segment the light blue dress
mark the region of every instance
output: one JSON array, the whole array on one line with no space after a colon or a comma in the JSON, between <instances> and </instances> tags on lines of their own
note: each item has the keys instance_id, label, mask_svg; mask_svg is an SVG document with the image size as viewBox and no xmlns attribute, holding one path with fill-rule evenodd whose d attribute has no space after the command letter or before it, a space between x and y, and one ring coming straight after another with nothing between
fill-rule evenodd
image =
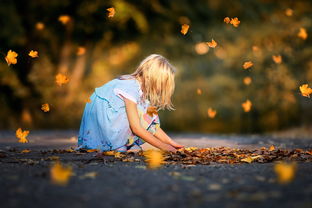
<instances>
[{"instance_id":1,"label":"light blue dress","mask_svg":"<svg viewBox=\"0 0 312 208\"><path fill-rule=\"evenodd\" d=\"M154 134L160 126L159 116L156 114L151 115L147 114L147 109L150 101L142 99L142 92L139 81L129 76L132 79L122 80L117 78L110 81L100 87L96 88L94 92L90 97L91 102L86 103L81 122L78 138L78 149L97 149L103 151L108 151L113 150L122 152L131 149L141 149L140 145L144 143L144 140L132 133L127 116L125 107L125 103L122 97L123 96L131 100L136 103L141 124L145 129Z\"/></svg>"}]
</instances>

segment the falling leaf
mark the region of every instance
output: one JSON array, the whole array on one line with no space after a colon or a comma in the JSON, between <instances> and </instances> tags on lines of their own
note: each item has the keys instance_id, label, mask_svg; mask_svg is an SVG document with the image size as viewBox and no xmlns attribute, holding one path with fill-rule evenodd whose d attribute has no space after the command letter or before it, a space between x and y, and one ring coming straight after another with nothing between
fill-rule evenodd
<instances>
[{"instance_id":1,"label":"falling leaf","mask_svg":"<svg viewBox=\"0 0 312 208\"><path fill-rule=\"evenodd\" d=\"M199 96L200 95L202 94L202 90L199 88L197 88L196 92Z\"/></svg>"},{"instance_id":2,"label":"falling leaf","mask_svg":"<svg viewBox=\"0 0 312 208\"><path fill-rule=\"evenodd\" d=\"M211 42L207 42L207 45L211 48L215 48L217 46L217 42L216 41L212 39L212 41Z\"/></svg>"},{"instance_id":3,"label":"falling leaf","mask_svg":"<svg viewBox=\"0 0 312 208\"><path fill-rule=\"evenodd\" d=\"M248 77L244 77L243 82L245 85L250 85L252 81L251 77L247 76Z\"/></svg>"},{"instance_id":4,"label":"falling leaf","mask_svg":"<svg viewBox=\"0 0 312 208\"><path fill-rule=\"evenodd\" d=\"M282 58L281 55L276 55L278 56L273 55L272 58L275 63L280 64L282 62Z\"/></svg>"},{"instance_id":5,"label":"falling leaf","mask_svg":"<svg viewBox=\"0 0 312 208\"><path fill-rule=\"evenodd\" d=\"M243 108L245 112L249 112L251 109L252 104L250 100L247 99L243 104L242 102L242 108Z\"/></svg>"},{"instance_id":6,"label":"falling leaf","mask_svg":"<svg viewBox=\"0 0 312 208\"><path fill-rule=\"evenodd\" d=\"M28 137L29 131L22 131L21 127L20 129L19 127L16 131L16 136L19 140L17 141L20 143L26 143L30 142L26 139L27 135Z\"/></svg>"},{"instance_id":7,"label":"falling leaf","mask_svg":"<svg viewBox=\"0 0 312 208\"><path fill-rule=\"evenodd\" d=\"M54 184L63 186L67 184L70 178L73 174L72 167L69 166L67 167L64 166L58 161L54 163L54 164L50 169L51 182Z\"/></svg>"},{"instance_id":8,"label":"falling leaf","mask_svg":"<svg viewBox=\"0 0 312 208\"><path fill-rule=\"evenodd\" d=\"M17 59L15 58L19 55L17 53L11 50L10 49L7 53L7 57L6 55L5 59L9 67L10 65L11 64L15 64L17 63Z\"/></svg>"},{"instance_id":9,"label":"falling leaf","mask_svg":"<svg viewBox=\"0 0 312 208\"><path fill-rule=\"evenodd\" d=\"M256 155L258 156L250 156L240 160L243 162L245 162L250 163L257 159L263 157L260 155Z\"/></svg>"},{"instance_id":10,"label":"falling leaf","mask_svg":"<svg viewBox=\"0 0 312 208\"><path fill-rule=\"evenodd\" d=\"M229 17L225 17L224 20L224 21L226 24L230 23L230 18Z\"/></svg>"},{"instance_id":11,"label":"falling leaf","mask_svg":"<svg viewBox=\"0 0 312 208\"><path fill-rule=\"evenodd\" d=\"M216 110L211 109L213 108L208 108L208 112L207 110L208 115L210 118L214 118L215 117L217 112L216 111Z\"/></svg>"},{"instance_id":12,"label":"falling leaf","mask_svg":"<svg viewBox=\"0 0 312 208\"><path fill-rule=\"evenodd\" d=\"M286 184L290 182L294 179L296 171L296 165L297 164L293 163L288 164L290 163L281 162L283 163L279 163L275 164L274 169L275 173L277 174L278 182L282 184Z\"/></svg>"},{"instance_id":13,"label":"falling leaf","mask_svg":"<svg viewBox=\"0 0 312 208\"><path fill-rule=\"evenodd\" d=\"M49 104L47 103L43 104L42 103L41 110L45 112L49 112L50 110Z\"/></svg>"},{"instance_id":14,"label":"falling leaf","mask_svg":"<svg viewBox=\"0 0 312 208\"><path fill-rule=\"evenodd\" d=\"M181 32L183 35L187 35L186 34L188 31L190 26L187 24L182 24L181 28Z\"/></svg>"},{"instance_id":15,"label":"falling leaf","mask_svg":"<svg viewBox=\"0 0 312 208\"><path fill-rule=\"evenodd\" d=\"M55 78L56 78L56 82L59 86L63 86L61 85L65 84L69 82L69 78L64 75L60 73L58 74L57 74Z\"/></svg>"},{"instance_id":16,"label":"falling leaf","mask_svg":"<svg viewBox=\"0 0 312 208\"><path fill-rule=\"evenodd\" d=\"M157 108L158 107L153 106L149 106L147 109L147 114L151 116L152 118L154 114L157 115L158 115Z\"/></svg>"},{"instance_id":17,"label":"falling leaf","mask_svg":"<svg viewBox=\"0 0 312 208\"><path fill-rule=\"evenodd\" d=\"M269 147L269 151L274 151L275 149L274 145L272 145Z\"/></svg>"},{"instance_id":18,"label":"falling leaf","mask_svg":"<svg viewBox=\"0 0 312 208\"><path fill-rule=\"evenodd\" d=\"M164 157L162 152L158 150L146 150L148 151L144 151L143 154L145 157L145 161L147 162L148 166L148 168L153 169L159 168L164 162Z\"/></svg>"},{"instance_id":19,"label":"falling leaf","mask_svg":"<svg viewBox=\"0 0 312 208\"><path fill-rule=\"evenodd\" d=\"M253 62L249 61L245 62L244 61L243 68L246 69L247 69L253 66Z\"/></svg>"},{"instance_id":20,"label":"falling leaf","mask_svg":"<svg viewBox=\"0 0 312 208\"><path fill-rule=\"evenodd\" d=\"M25 149L20 152L22 153L28 153L32 151L28 149L27 149Z\"/></svg>"},{"instance_id":21,"label":"falling leaf","mask_svg":"<svg viewBox=\"0 0 312 208\"><path fill-rule=\"evenodd\" d=\"M114 17L115 13L116 12L114 7L109 8L105 9L108 11L108 17L110 18Z\"/></svg>"},{"instance_id":22,"label":"falling leaf","mask_svg":"<svg viewBox=\"0 0 312 208\"><path fill-rule=\"evenodd\" d=\"M310 97L310 94L312 94L312 90L309 86L308 88L308 84L304 84L299 87L299 88L302 95L302 96L309 97Z\"/></svg>"},{"instance_id":23,"label":"falling leaf","mask_svg":"<svg viewBox=\"0 0 312 208\"><path fill-rule=\"evenodd\" d=\"M60 15L58 19L63 25L64 23L64 25L68 23L71 19L69 15L62 15L61 16Z\"/></svg>"},{"instance_id":24,"label":"falling leaf","mask_svg":"<svg viewBox=\"0 0 312 208\"><path fill-rule=\"evenodd\" d=\"M304 40L307 39L308 35L306 29L304 28L300 28L298 33L297 36L302 39Z\"/></svg>"},{"instance_id":25,"label":"falling leaf","mask_svg":"<svg viewBox=\"0 0 312 208\"><path fill-rule=\"evenodd\" d=\"M235 18L231 18L230 25L231 23L234 27L238 27L240 23L240 22L236 16Z\"/></svg>"},{"instance_id":26,"label":"falling leaf","mask_svg":"<svg viewBox=\"0 0 312 208\"><path fill-rule=\"evenodd\" d=\"M85 54L86 51L85 47L78 47L76 54L77 55L79 56Z\"/></svg>"},{"instance_id":27,"label":"falling leaf","mask_svg":"<svg viewBox=\"0 0 312 208\"><path fill-rule=\"evenodd\" d=\"M286 16L292 16L293 14L293 10L289 8L288 7L285 11Z\"/></svg>"},{"instance_id":28,"label":"falling leaf","mask_svg":"<svg viewBox=\"0 0 312 208\"><path fill-rule=\"evenodd\" d=\"M28 55L33 58L39 57L38 54L38 52L36 51L31 50Z\"/></svg>"},{"instance_id":29,"label":"falling leaf","mask_svg":"<svg viewBox=\"0 0 312 208\"><path fill-rule=\"evenodd\" d=\"M201 43L197 43L195 46L195 50L197 54L201 55L206 54L209 50L209 49L208 45L204 42L199 42Z\"/></svg>"},{"instance_id":30,"label":"falling leaf","mask_svg":"<svg viewBox=\"0 0 312 208\"><path fill-rule=\"evenodd\" d=\"M44 23L40 22L37 22L35 26L36 29L39 30L43 30L45 27Z\"/></svg>"}]
</instances>

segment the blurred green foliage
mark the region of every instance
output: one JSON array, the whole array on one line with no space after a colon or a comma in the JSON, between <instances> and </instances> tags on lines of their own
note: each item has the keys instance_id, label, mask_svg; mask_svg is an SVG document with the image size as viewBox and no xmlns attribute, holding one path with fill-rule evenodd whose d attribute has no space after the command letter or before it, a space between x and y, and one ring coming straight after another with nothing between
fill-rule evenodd
<instances>
[{"instance_id":1,"label":"blurred green foliage","mask_svg":"<svg viewBox=\"0 0 312 208\"><path fill-rule=\"evenodd\" d=\"M2 57L0 64L0 128L78 128L85 103L95 88L100 86L119 75L133 72L140 61L150 53L158 53L166 57L177 67L176 88L173 100L176 110L160 112L160 117L163 128L172 131L227 132L245 133L250 132L262 132L309 124L312 120L312 100L301 96L299 86L306 83L312 86L312 2L303 0L292 1L284 0L199 0L195 1L185 0L168 1L164 0L113 0L109 1L65 0L37 1L3 0L0 3L0 52ZM8 66L4 58L10 49L18 53L18 64ZM65 73L71 80L67 85L60 87L55 84L56 73ZM225 16L239 18L241 24L236 28L223 22ZM248 99L253 103L251 112L245 113L240 104ZM300 27L307 29L308 37L305 41L297 36ZM200 43L211 41L212 37L219 44L214 50ZM71 16L71 21L64 25L58 19L61 14ZM210 107L218 111L214 119L208 118L206 110ZM191 26L186 36L180 33L181 26L185 23ZM49 103L52 111L45 113L39 109L43 103ZM106 9L113 6L116 10L114 18L108 18ZM244 70L241 65L246 61L252 61L255 65L250 69ZM30 50L37 50L40 58L32 59L27 55ZM281 55L283 60L281 64L274 63L271 55ZM85 47L86 53L80 56L76 54L78 47ZM253 79L250 85L244 85L243 80L247 75ZM284 13L289 7L294 13L289 17ZM41 22L45 27L40 30L35 26ZM202 90L201 94L196 93L198 89Z\"/></svg>"}]
</instances>

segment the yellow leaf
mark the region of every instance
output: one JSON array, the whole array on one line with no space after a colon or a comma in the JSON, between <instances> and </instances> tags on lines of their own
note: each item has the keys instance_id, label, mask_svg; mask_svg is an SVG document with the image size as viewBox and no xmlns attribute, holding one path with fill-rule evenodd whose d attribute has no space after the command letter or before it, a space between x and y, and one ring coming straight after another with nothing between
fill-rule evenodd
<instances>
[{"instance_id":1,"label":"yellow leaf","mask_svg":"<svg viewBox=\"0 0 312 208\"><path fill-rule=\"evenodd\" d=\"M309 97L310 97L310 94L312 94L312 90L309 86L308 88L308 84L304 84L299 87L299 88L302 95L302 96Z\"/></svg>"},{"instance_id":2,"label":"yellow leaf","mask_svg":"<svg viewBox=\"0 0 312 208\"><path fill-rule=\"evenodd\" d=\"M199 149L196 147L187 147L185 148L184 149L184 150L189 151L193 151Z\"/></svg>"},{"instance_id":3,"label":"yellow leaf","mask_svg":"<svg viewBox=\"0 0 312 208\"><path fill-rule=\"evenodd\" d=\"M71 19L69 15L62 15L61 16L60 15L58 19L63 25L64 23L64 25L68 23Z\"/></svg>"},{"instance_id":4,"label":"yellow leaf","mask_svg":"<svg viewBox=\"0 0 312 208\"><path fill-rule=\"evenodd\" d=\"M38 54L38 52L37 51L31 50L28 55L33 58L39 57Z\"/></svg>"},{"instance_id":5,"label":"yellow leaf","mask_svg":"<svg viewBox=\"0 0 312 208\"><path fill-rule=\"evenodd\" d=\"M245 112L249 112L251 109L252 105L251 101L247 99L243 104L242 102L242 108L243 108Z\"/></svg>"},{"instance_id":6,"label":"yellow leaf","mask_svg":"<svg viewBox=\"0 0 312 208\"><path fill-rule=\"evenodd\" d=\"M17 63L17 59L15 58L19 55L17 53L11 50L10 49L7 53L7 57L6 55L5 59L9 67L10 65L11 64L15 64Z\"/></svg>"},{"instance_id":7,"label":"yellow leaf","mask_svg":"<svg viewBox=\"0 0 312 208\"><path fill-rule=\"evenodd\" d=\"M224 21L226 24L230 23L230 18L229 17L225 17L224 20Z\"/></svg>"},{"instance_id":8,"label":"yellow leaf","mask_svg":"<svg viewBox=\"0 0 312 208\"><path fill-rule=\"evenodd\" d=\"M216 110L211 109L213 108L208 108L208 112L207 110L208 115L210 118L214 118L217 112L216 111Z\"/></svg>"},{"instance_id":9,"label":"yellow leaf","mask_svg":"<svg viewBox=\"0 0 312 208\"><path fill-rule=\"evenodd\" d=\"M85 54L86 51L85 47L78 47L76 54L77 55L79 56Z\"/></svg>"},{"instance_id":10,"label":"yellow leaf","mask_svg":"<svg viewBox=\"0 0 312 208\"><path fill-rule=\"evenodd\" d=\"M278 56L273 55L272 58L275 63L280 64L282 62L282 58L281 55L276 55Z\"/></svg>"},{"instance_id":11,"label":"yellow leaf","mask_svg":"<svg viewBox=\"0 0 312 208\"><path fill-rule=\"evenodd\" d=\"M243 162L245 162L250 163L254 161L254 160L263 157L260 155L256 155L258 156L250 156L240 160Z\"/></svg>"},{"instance_id":12,"label":"yellow leaf","mask_svg":"<svg viewBox=\"0 0 312 208\"><path fill-rule=\"evenodd\" d=\"M42 105L41 110L45 112L49 112L50 110L49 104L47 103L43 104Z\"/></svg>"},{"instance_id":13,"label":"yellow leaf","mask_svg":"<svg viewBox=\"0 0 312 208\"><path fill-rule=\"evenodd\" d=\"M63 86L61 85L65 84L69 82L69 78L64 75L60 73L58 74L57 74L55 78L56 78L56 82L59 86Z\"/></svg>"},{"instance_id":14,"label":"yellow leaf","mask_svg":"<svg viewBox=\"0 0 312 208\"><path fill-rule=\"evenodd\" d=\"M86 99L87 104L88 103L91 103L92 102L90 98Z\"/></svg>"},{"instance_id":15,"label":"yellow leaf","mask_svg":"<svg viewBox=\"0 0 312 208\"><path fill-rule=\"evenodd\" d=\"M304 28L300 28L298 33L297 36L302 39L304 40L307 39L308 35L306 29Z\"/></svg>"},{"instance_id":16,"label":"yellow leaf","mask_svg":"<svg viewBox=\"0 0 312 208\"><path fill-rule=\"evenodd\" d=\"M211 42L207 42L207 45L211 48L215 48L217 46L217 42L216 41L212 39L212 41Z\"/></svg>"},{"instance_id":17,"label":"yellow leaf","mask_svg":"<svg viewBox=\"0 0 312 208\"><path fill-rule=\"evenodd\" d=\"M19 139L18 142L23 143L28 143L28 140L26 139L27 135L28 137L29 131L22 131L21 127L20 129L19 127L16 131L16 137Z\"/></svg>"},{"instance_id":18,"label":"yellow leaf","mask_svg":"<svg viewBox=\"0 0 312 208\"><path fill-rule=\"evenodd\" d=\"M190 26L187 24L182 24L181 29L180 33L181 32L184 36L188 31Z\"/></svg>"},{"instance_id":19,"label":"yellow leaf","mask_svg":"<svg viewBox=\"0 0 312 208\"><path fill-rule=\"evenodd\" d=\"M151 116L152 118L154 114L157 115L158 115L157 107L153 106L149 106L147 109L147 114Z\"/></svg>"},{"instance_id":20,"label":"yellow leaf","mask_svg":"<svg viewBox=\"0 0 312 208\"><path fill-rule=\"evenodd\" d=\"M245 85L250 85L252 81L251 77L248 77L248 76L244 78L243 81Z\"/></svg>"},{"instance_id":21,"label":"yellow leaf","mask_svg":"<svg viewBox=\"0 0 312 208\"><path fill-rule=\"evenodd\" d=\"M144 151L143 154L145 157L145 161L147 162L148 166L148 168L153 169L159 168L164 162L164 157L162 152L158 150L146 150L148 151Z\"/></svg>"},{"instance_id":22,"label":"yellow leaf","mask_svg":"<svg viewBox=\"0 0 312 208\"><path fill-rule=\"evenodd\" d=\"M37 22L35 26L37 30L43 30L45 26L44 23L40 22Z\"/></svg>"},{"instance_id":23,"label":"yellow leaf","mask_svg":"<svg viewBox=\"0 0 312 208\"><path fill-rule=\"evenodd\" d=\"M20 152L22 153L28 153L32 151L28 149L27 149L25 149Z\"/></svg>"},{"instance_id":24,"label":"yellow leaf","mask_svg":"<svg viewBox=\"0 0 312 208\"><path fill-rule=\"evenodd\" d=\"M246 61L248 62L244 62L243 67L245 69L247 69L253 66L253 63L250 61Z\"/></svg>"},{"instance_id":25,"label":"yellow leaf","mask_svg":"<svg viewBox=\"0 0 312 208\"><path fill-rule=\"evenodd\" d=\"M114 7L109 8L105 9L108 11L108 17L110 18L114 17L114 16L116 12Z\"/></svg>"},{"instance_id":26,"label":"yellow leaf","mask_svg":"<svg viewBox=\"0 0 312 208\"><path fill-rule=\"evenodd\" d=\"M269 151L274 151L275 149L274 145L272 145L269 147Z\"/></svg>"},{"instance_id":27,"label":"yellow leaf","mask_svg":"<svg viewBox=\"0 0 312 208\"><path fill-rule=\"evenodd\" d=\"M235 18L231 18L230 25L231 23L234 27L238 27L240 23L240 22L236 16Z\"/></svg>"},{"instance_id":28,"label":"yellow leaf","mask_svg":"<svg viewBox=\"0 0 312 208\"><path fill-rule=\"evenodd\" d=\"M274 169L275 173L277 174L278 182L282 184L286 184L290 182L294 179L296 171L296 164L294 163L289 163L291 164L286 163L282 162L284 163L279 163L275 164Z\"/></svg>"},{"instance_id":29,"label":"yellow leaf","mask_svg":"<svg viewBox=\"0 0 312 208\"><path fill-rule=\"evenodd\" d=\"M51 182L54 184L59 185L63 185L61 186L67 185L68 182L70 178L73 174L72 167L68 166L69 167L65 167L58 161L56 162L55 162L53 166L52 166L50 170Z\"/></svg>"}]
</instances>

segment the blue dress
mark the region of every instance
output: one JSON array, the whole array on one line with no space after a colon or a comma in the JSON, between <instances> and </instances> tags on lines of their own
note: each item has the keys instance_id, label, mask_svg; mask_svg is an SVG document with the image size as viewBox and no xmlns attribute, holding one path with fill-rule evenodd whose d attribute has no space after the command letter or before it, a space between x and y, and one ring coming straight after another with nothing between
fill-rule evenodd
<instances>
[{"instance_id":1,"label":"blue dress","mask_svg":"<svg viewBox=\"0 0 312 208\"><path fill-rule=\"evenodd\" d=\"M142 100L142 92L139 81L134 78L123 80L117 78L108 82L102 86L95 89L94 93L90 97L91 102L86 103L81 122L78 138L78 149L82 148L85 149L97 149L103 151L108 151L113 150L122 152L131 149L141 149L140 145L144 143L144 140L132 133L127 116L125 107L125 103L122 97L123 96L131 100L136 103L140 120L142 127L149 131L150 133L154 134L160 126L158 114L148 114L147 110L149 106L149 100Z\"/></svg>"}]
</instances>

